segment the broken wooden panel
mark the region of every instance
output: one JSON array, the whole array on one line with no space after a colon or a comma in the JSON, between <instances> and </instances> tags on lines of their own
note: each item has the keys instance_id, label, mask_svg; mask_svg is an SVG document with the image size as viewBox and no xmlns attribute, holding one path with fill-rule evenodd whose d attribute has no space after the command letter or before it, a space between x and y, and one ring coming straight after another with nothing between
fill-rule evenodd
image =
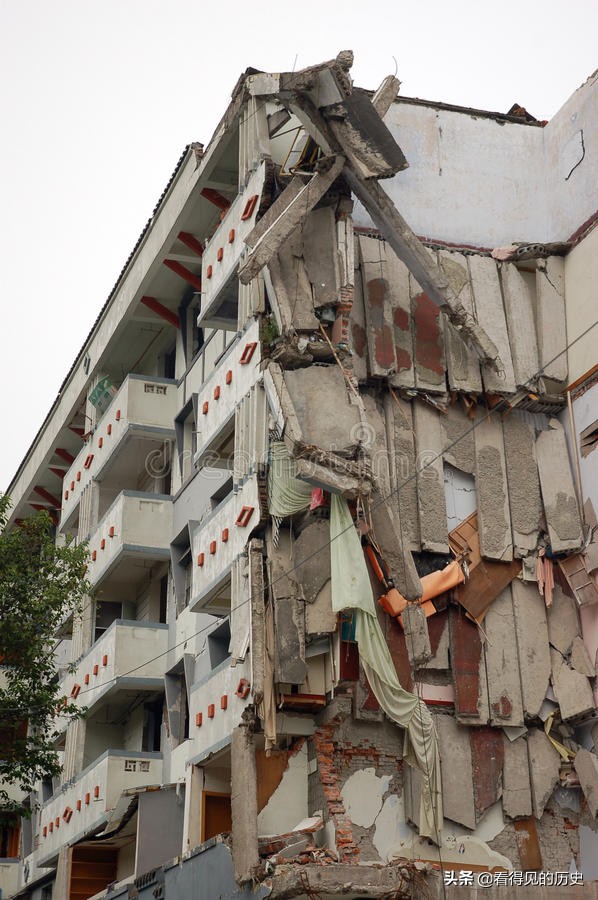
<instances>
[{"instance_id":1,"label":"broken wooden panel","mask_svg":"<svg viewBox=\"0 0 598 900\"><path fill-rule=\"evenodd\" d=\"M539 366L538 349L535 331L533 301L527 281L514 264L505 263L500 266L500 270L510 346L513 364L515 382L518 387L530 387L537 377Z\"/></svg>"},{"instance_id":2,"label":"broken wooden panel","mask_svg":"<svg viewBox=\"0 0 598 900\"><path fill-rule=\"evenodd\" d=\"M399 399L395 394L393 398L393 411L392 426L394 430L394 455L397 489L397 500L400 512L401 525L406 547L412 550L421 550L418 502L418 489L416 471L416 455L412 405Z\"/></svg>"},{"instance_id":3,"label":"broken wooden panel","mask_svg":"<svg viewBox=\"0 0 598 900\"><path fill-rule=\"evenodd\" d=\"M503 785L504 744L502 731L498 729L489 727L469 728L469 734L471 746L474 789L474 801L476 813L476 819L479 820L486 810L496 802L502 795Z\"/></svg>"},{"instance_id":4,"label":"broken wooden panel","mask_svg":"<svg viewBox=\"0 0 598 900\"><path fill-rule=\"evenodd\" d=\"M499 416L478 410L476 414L476 427L474 433L476 461L476 484L478 508L478 521L482 556L497 560L511 560L513 556L509 502L502 424Z\"/></svg>"},{"instance_id":5,"label":"broken wooden panel","mask_svg":"<svg viewBox=\"0 0 598 900\"><path fill-rule=\"evenodd\" d=\"M305 660L305 607L304 602L293 597L282 598L278 597L274 605L275 645L275 679L276 683L304 684L307 674L307 666Z\"/></svg>"},{"instance_id":6,"label":"broken wooden panel","mask_svg":"<svg viewBox=\"0 0 598 900\"><path fill-rule=\"evenodd\" d=\"M496 346L499 355L498 363L502 371L496 372L488 366L483 366L482 372L485 389L490 392L507 393L515 393L515 381L509 339L497 268L493 259L480 256L469 256L468 261L476 314L478 322Z\"/></svg>"},{"instance_id":7,"label":"broken wooden panel","mask_svg":"<svg viewBox=\"0 0 598 900\"><path fill-rule=\"evenodd\" d=\"M411 312L410 283L409 272L407 268L396 255L390 246L386 244L386 276L389 286L392 319L394 331L395 353L395 360L396 372L390 376L390 382L392 386L409 388L415 386L413 335Z\"/></svg>"},{"instance_id":8,"label":"broken wooden panel","mask_svg":"<svg viewBox=\"0 0 598 900\"><path fill-rule=\"evenodd\" d=\"M446 357L450 390L478 393L482 392L482 381L478 356L468 344L455 326L445 317L444 326ZM466 258L463 254L440 250L438 254L438 261L452 290L468 312L473 315L473 301Z\"/></svg>"},{"instance_id":9,"label":"broken wooden panel","mask_svg":"<svg viewBox=\"0 0 598 900\"><path fill-rule=\"evenodd\" d=\"M438 412L425 403L416 399L413 406L414 429L416 438L417 456L417 486L420 534L422 548L431 552L448 553L448 540L442 457L443 443Z\"/></svg>"},{"instance_id":10,"label":"broken wooden panel","mask_svg":"<svg viewBox=\"0 0 598 900\"><path fill-rule=\"evenodd\" d=\"M314 308L336 305L341 282L340 275L335 212L332 207L323 207L312 211L307 217L304 226L300 231L306 271L311 285Z\"/></svg>"},{"instance_id":11,"label":"broken wooden panel","mask_svg":"<svg viewBox=\"0 0 598 900\"><path fill-rule=\"evenodd\" d=\"M437 732L441 764L443 811L445 818L471 829L476 827L476 815L474 801L474 787L472 767L472 754L468 728L459 726L452 715L435 715L434 720Z\"/></svg>"},{"instance_id":12,"label":"broken wooden panel","mask_svg":"<svg viewBox=\"0 0 598 900\"><path fill-rule=\"evenodd\" d=\"M549 685L551 667L545 602L535 585L514 579L511 585L521 683L524 717L534 718L538 715Z\"/></svg>"},{"instance_id":13,"label":"broken wooden panel","mask_svg":"<svg viewBox=\"0 0 598 900\"><path fill-rule=\"evenodd\" d=\"M523 556L536 549L543 512L535 450L535 433L530 425L514 411L503 420L503 434L510 506L512 534L515 555Z\"/></svg>"},{"instance_id":14,"label":"broken wooden panel","mask_svg":"<svg viewBox=\"0 0 598 900\"><path fill-rule=\"evenodd\" d=\"M536 273L537 311L537 333L539 353L539 362L544 376L565 383L568 377L567 356L567 332L565 306L564 258L555 256L539 262Z\"/></svg>"},{"instance_id":15,"label":"broken wooden panel","mask_svg":"<svg viewBox=\"0 0 598 900\"><path fill-rule=\"evenodd\" d=\"M386 250L384 242L359 234L358 239L360 254L360 266L362 275L369 368L370 375L374 377L385 377L396 370L395 356L394 329L392 317L391 295L385 269L386 259Z\"/></svg>"},{"instance_id":16,"label":"broken wooden panel","mask_svg":"<svg viewBox=\"0 0 598 900\"><path fill-rule=\"evenodd\" d=\"M468 474L474 474L475 468L474 424L472 420L466 416L460 405L450 405L441 420L441 426L443 433L443 457L445 462Z\"/></svg>"},{"instance_id":17,"label":"broken wooden panel","mask_svg":"<svg viewBox=\"0 0 598 900\"><path fill-rule=\"evenodd\" d=\"M477 622L482 622L492 605L503 590L516 579L521 570L521 563L518 559L507 562L496 562L482 559L479 564L471 570L468 577L464 583L457 586L455 590L455 598Z\"/></svg>"},{"instance_id":18,"label":"broken wooden panel","mask_svg":"<svg viewBox=\"0 0 598 900\"><path fill-rule=\"evenodd\" d=\"M357 268L354 273L354 291L353 302L349 317L349 344L351 352L351 361L354 376L358 382L366 381L368 374L368 346L364 304L363 281L361 270Z\"/></svg>"},{"instance_id":19,"label":"broken wooden panel","mask_svg":"<svg viewBox=\"0 0 598 900\"><path fill-rule=\"evenodd\" d=\"M511 591L508 586L495 600L490 607L484 621L484 627L487 637L485 650L491 723L496 726L518 726L524 724L523 706L515 626Z\"/></svg>"},{"instance_id":20,"label":"broken wooden panel","mask_svg":"<svg viewBox=\"0 0 598 900\"><path fill-rule=\"evenodd\" d=\"M538 435L536 442L536 451L543 503L551 546L554 553L577 550L581 547L583 540L582 527L570 465L565 434L560 422L554 418L549 421L549 428Z\"/></svg>"},{"instance_id":21,"label":"broken wooden panel","mask_svg":"<svg viewBox=\"0 0 598 900\"><path fill-rule=\"evenodd\" d=\"M561 757L542 729L531 728L528 733L527 743L533 814L539 820L542 816L546 805L559 781L559 774Z\"/></svg>"},{"instance_id":22,"label":"broken wooden panel","mask_svg":"<svg viewBox=\"0 0 598 900\"><path fill-rule=\"evenodd\" d=\"M483 648L478 628L475 624L465 617L464 612L455 607L449 607L449 634L450 654L455 696L455 717L460 724L486 724L489 720L488 689Z\"/></svg>"},{"instance_id":23,"label":"broken wooden panel","mask_svg":"<svg viewBox=\"0 0 598 900\"><path fill-rule=\"evenodd\" d=\"M543 866L541 851L537 831L536 823L533 818L529 817L515 821L514 825L515 829L515 835L522 872L542 870Z\"/></svg>"},{"instance_id":24,"label":"broken wooden panel","mask_svg":"<svg viewBox=\"0 0 598 900\"><path fill-rule=\"evenodd\" d=\"M415 380L416 388L441 393L446 390L446 367L444 345L443 322L438 305L430 298L411 274L410 279L411 311L413 327Z\"/></svg>"},{"instance_id":25,"label":"broken wooden panel","mask_svg":"<svg viewBox=\"0 0 598 900\"><path fill-rule=\"evenodd\" d=\"M504 750L503 791L502 803L504 813L511 818L528 817L532 815L532 803L528 757L527 741L522 737L510 742L506 736L503 738Z\"/></svg>"}]
</instances>

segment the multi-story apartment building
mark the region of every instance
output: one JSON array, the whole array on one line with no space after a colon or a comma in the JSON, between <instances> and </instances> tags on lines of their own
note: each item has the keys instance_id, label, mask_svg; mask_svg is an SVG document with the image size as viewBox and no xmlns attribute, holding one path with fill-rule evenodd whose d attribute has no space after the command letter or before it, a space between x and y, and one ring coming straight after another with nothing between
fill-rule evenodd
<instances>
[{"instance_id":1,"label":"multi-story apartment building","mask_svg":"<svg viewBox=\"0 0 598 900\"><path fill-rule=\"evenodd\" d=\"M209 145L189 145L8 490L15 504L11 526L42 504L55 519L57 540L89 541L92 594L81 618L62 623L58 659L76 663L74 672L62 671L62 692L88 709L84 719L58 726L61 782L40 784L32 817L4 838L0 874L6 896L79 900L91 897L433 896L447 879L469 891L467 878L496 871L508 872L513 896L541 870L595 878L598 771L595 680L598 639L593 451L597 442L595 323L598 81L594 75L547 124L516 106L505 115L397 97L398 81L389 77L374 94L352 88L349 53L298 73L245 72Z\"/></svg>"}]
</instances>

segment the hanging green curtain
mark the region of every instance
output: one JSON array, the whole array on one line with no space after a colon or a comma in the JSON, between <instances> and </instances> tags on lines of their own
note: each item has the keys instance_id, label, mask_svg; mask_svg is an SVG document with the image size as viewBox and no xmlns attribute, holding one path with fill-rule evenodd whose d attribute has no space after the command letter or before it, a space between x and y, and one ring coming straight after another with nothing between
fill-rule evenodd
<instances>
[{"instance_id":1,"label":"hanging green curtain","mask_svg":"<svg viewBox=\"0 0 598 900\"><path fill-rule=\"evenodd\" d=\"M379 623L369 577L359 537L355 528L346 500L333 493L331 497L331 512L330 521L332 605L336 612L351 609L356 620L356 637L361 662L371 688L384 712L405 730L404 757L409 764L420 769L423 774L420 808L419 834L438 842L443 820L442 809L440 761L436 733L432 717L425 703L402 687L397 676L387 643Z\"/></svg>"},{"instance_id":2,"label":"hanging green curtain","mask_svg":"<svg viewBox=\"0 0 598 900\"><path fill-rule=\"evenodd\" d=\"M268 482L269 514L275 517L284 518L309 507L311 498L312 486L296 478L296 471L294 462L291 458L284 442L280 441L271 441Z\"/></svg>"}]
</instances>

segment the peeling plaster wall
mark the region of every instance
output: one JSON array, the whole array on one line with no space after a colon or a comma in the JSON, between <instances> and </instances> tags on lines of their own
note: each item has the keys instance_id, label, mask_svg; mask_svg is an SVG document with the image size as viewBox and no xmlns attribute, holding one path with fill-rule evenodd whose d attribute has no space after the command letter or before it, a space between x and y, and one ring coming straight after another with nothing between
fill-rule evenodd
<instances>
[{"instance_id":1,"label":"peeling plaster wall","mask_svg":"<svg viewBox=\"0 0 598 900\"><path fill-rule=\"evenodd\" d=\"M578 244L565 258L565 286L566 300L567 336L569 345L596 322L595 286L598 280L598 228L594 228L583 241ZM598 325L568 348L569 383L571 383L583 375L598 362L596 351Z\"/></svg>"},{"instance_id":2,"label":"peeling plaster wall","mask_svg":"<svg viewBox=\"0 0 598 900\"><path fill-rule=\"evenodd\" d=\"M307 782L308 766L307 745L304 743L296 754L290 755L288 767L284 773L280 784L258 816L258 831L260 835L285 833L292 830L298 823L308 815L308 787Z\"/></svg>"}]
</instances>

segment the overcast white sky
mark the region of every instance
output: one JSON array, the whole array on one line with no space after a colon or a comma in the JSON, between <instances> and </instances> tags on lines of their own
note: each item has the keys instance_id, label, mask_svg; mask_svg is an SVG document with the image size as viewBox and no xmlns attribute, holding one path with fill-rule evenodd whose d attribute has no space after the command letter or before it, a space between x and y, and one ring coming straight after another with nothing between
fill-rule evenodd
<instances>
[{"instance_id":1,"label":"overcast white sky","mask_svg":"<svg viewBox=\"0 0 598 900\"><path fill-rule=\"evenodd\" d=\"M355 51L354 79L362 87L373 88L396 67L404 95L506 112L516 100L538 118L550 118L597 66L598 3L594 0L545 0L541 3L428 0L422 3L397 0L283 3L181 0L0 0L1 203L0 207L1 395L0 490L6 489L188 141L208 141L227 104L238 75L249 66L272 71L293 70L333 57L343 48Z\"/></svg>"}]
</instances>

